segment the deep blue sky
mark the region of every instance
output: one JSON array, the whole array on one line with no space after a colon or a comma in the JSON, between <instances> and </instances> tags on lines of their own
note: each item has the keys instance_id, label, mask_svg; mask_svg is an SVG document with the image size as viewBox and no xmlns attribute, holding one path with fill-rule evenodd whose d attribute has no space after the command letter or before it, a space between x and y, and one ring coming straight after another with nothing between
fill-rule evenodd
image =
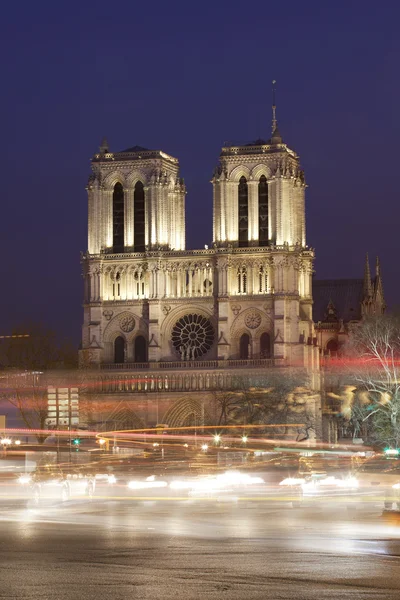
<instances>
[{"instance_id":1,"label":"deep blue sky","mask_svg":"<svg viewBox=\"0 0 400 600\"><path fill-rule=\"evenodd\" d=\"M4 4L0 24L1 74L1 264L0 329L5 333L22 320L40 320L79 341L82 316L79 252L86 249L86 186L91 157L105 134L114 152L136 144L165 151L179 158L187 189L187 247L202 247L212 236L212 189L209 181L223 142L229 140L249 140L270 135L271 79L277 79L278 122L285 141L300 154L309 187L307 191L307 242L317 250L317 277L362 277L365 251L381 257L387 302L392 305L400 302L398 263L400 254L399 221L400 45L398 31L400 12L397 2L307 2L229 1L107 2L24 1Z\"/></svg>"}]
</instances>

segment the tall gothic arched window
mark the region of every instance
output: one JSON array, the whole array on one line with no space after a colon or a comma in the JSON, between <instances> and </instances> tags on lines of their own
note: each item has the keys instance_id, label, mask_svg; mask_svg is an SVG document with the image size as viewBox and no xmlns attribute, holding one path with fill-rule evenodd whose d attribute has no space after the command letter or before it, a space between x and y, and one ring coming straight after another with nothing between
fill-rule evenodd
<instances>
[{"instance_id":1,"label":"tall gothic arched window","mask_svg":"<svg viewBox=\"0 0 400 600\"><path fill-rule=\"evenodd\" d=\"M238 206L239 240L239 247L248 247L248 187L246 178L242 176L239 181L238 192Z\"/></svg>"},{"instance_id":2,"label":"tall gothic arched window","mask_svg":"<svg viewBox=\"0 0 400 600\"><path fill-rule=\"evenodd\" d=\"M113 252L120 253L124 251L124 191L121 183L116 183L114 187L113 196Z\"/></svg>"},{"instance_id":3,"label":"tall gothic arched window","mask_svg":"<svg viewBox=\"0 0 400 600\"><path fill-rule=\"evenodd\" d=\"M258 191L258 198L259 220L259 246L268 246L268 185L266 177L262 175L259 180Z\"/></svg>"},{"instance_id":4,"label":"tall gothic arched window","mask_svg":"<svg viewBox=\"0 0 400 600\"><path fill-rule=\"evenodd\" d=\"M138 181L135 186L134 191L134 252L145 252L145 200L144 187L142 182Z\"/></svg>"},{"instance_id":5,"label":"tall gothic arched window","mask_svg":"<svg viewBox=\"0 0 400 600\"><path fill-rule=\"evenodd\" d=\"M121 336L119 336L115 339L114 344L114 361L116 364L120 364L125 362L125 345L126 347L125 339Z\"/></svg>"}]
</instances>

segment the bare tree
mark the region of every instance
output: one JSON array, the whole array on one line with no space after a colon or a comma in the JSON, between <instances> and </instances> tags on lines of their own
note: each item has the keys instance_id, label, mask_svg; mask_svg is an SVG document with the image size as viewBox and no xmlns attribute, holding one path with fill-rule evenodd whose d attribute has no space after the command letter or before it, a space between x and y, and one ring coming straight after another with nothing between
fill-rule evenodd
<instances>
[{"instance_id":1,"label":"bare tree","mask_svg":"<svg viewBox=\"0 0 400 600\"><path fill-rule=\"evenodd\" d=\"M58 340L55 332L40 324L31 323L17 327L13 331L13 335L28 334L29 337L15 337L4 340L0 345L0 359L4 368L2 377L0 393L2 398L15 408L28 429L45 429L47 424L48 409L47 386L45 382L45 373L51 369L70 369L76 366L76 352L72 345L67 342ZM44 437L38 434L37 439L42 442Z\"/></svg>"},{"instance_id":2,"label":"bare tree","mask_svg":"<svg viewBox=\"0 0 400 600\"><path fill-rule=\"evenodd\" d=\"M234 391L221 391L213 393L212 403L215 411L215 421L217 425L225 425L232 424L236 419L238 407L238 393Z\"/></svg>"},{"instance_id":3,"label":"bare tree","mask_svg":"<svg viewBox=\"0 0 400 600\"><path fill-rule=\"evenodd\" d=\"M48 415L48 411L47 388L42 385L41 378L42 373L31 371L22 372L9 370L4 372L1 377L1 395L11 405L16 408L19 415L28 429L45 429ZM35 435L39 443L43 443L45 436L39 434Z\"/></svg>"},{"instance_id":4,"label":"bare tree","mask_svg":"<svg viewBox=\"0 0 400 600\"><path fill-rule=\"evenodd\" d=\"M268 435L285 436L292 434L299 440L308 439L313 433L317 433L314 405L315 399L313 392L309 389L307 373L303 370L295 369L291 371L278 369L267 371L259 377L241 375L234 378L232 391L215 393L214 401L219 410L217 420L218 424L279 425L273 432L271 427L266 427L265 431Z\"/></svg>"},{"instance_id":5,"label":"bare tree","mask_svg":"<svg viewBox=\"0 0 400 600\"><path fill-rule=\"evenodd\" d=\"M392 315L387 315L369 318L351 327L349 340L345 348L345 364L354 383L355 388L345 407L348 420L352 420L357 432L363 431L368 437L368 442L396 447L400 446L400 317Z\"/></svg>"}]
</instances>

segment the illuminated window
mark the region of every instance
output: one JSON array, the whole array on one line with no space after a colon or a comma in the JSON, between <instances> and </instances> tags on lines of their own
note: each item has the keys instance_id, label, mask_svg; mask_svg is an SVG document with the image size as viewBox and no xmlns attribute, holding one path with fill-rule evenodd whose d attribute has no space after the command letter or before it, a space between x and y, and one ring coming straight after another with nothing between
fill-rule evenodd
<instances>
[{"instance_id":1,"label":"illuminated window","mask_svg":"<svg viewBox=\"0 0 400 600\"><path fill-rule=\"evenodd\" d=\"M120 183L116 183L114 187L113 196L113 252L120 253L124 251L124 194L123 187Z\"/></svg>"},{"instance_id":2,"label":"illuminated window","mask_svg":"<svg viewBox=\"0 0 400 600\"><path fill-rule=\"evenodd\" d=\"M238 192L238 208L239 238L239 247L244 247L248 246L248 187L246 178L242 176L239 181Z\"/></svg>"},{"instance_id":3,"label":"illuminated window","mask_svg":"<svg viewBox=\"0 0 400 600\"><path fill-rule=\"evenodd\" d=\"M142 182L138 181L135 186L134 191L134 252L145 252L145 202L144 187Z\"/></svg>"},{"instance_id":4,"label":"illuminated window","mask_svg":"<svg viewBox=\"0 0 400 600\"><path fill-rule=\"evenodd\" d=\"M258 193L259 223L259 246L268 246L268 185L266 177L263 175L259 178Z\"/></svg>"}]
</instances>

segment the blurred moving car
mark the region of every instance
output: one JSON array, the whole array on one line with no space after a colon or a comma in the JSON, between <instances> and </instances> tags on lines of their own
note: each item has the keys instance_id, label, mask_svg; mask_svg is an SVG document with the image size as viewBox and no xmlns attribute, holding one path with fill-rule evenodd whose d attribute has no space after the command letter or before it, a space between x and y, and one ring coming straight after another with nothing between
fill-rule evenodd
<instances>
[{"instance_id":1,"label":"blurred moving car","mask_svg":"<svg viewBox=\"0 0 400 600\"><path fill-rule=\"evenodd\" d=\"M55 464L39 464L33 473L21 475L18 480L21 485L26 486L28 501L36 505L44 501L57 501L66 502L72 498L81 497L91 499L94 495L96 483L95 475L88 471L83 467L65 467Z\"/></svg>"},{"instance_id":2,"label":"blurred moving car","mask_svg":"<svg viewBox=\"0 0 400 600\"><path fill-rule=\"evenodd\" d=\"M353 476L357 481L360 492L365 493L378 495L383 498L384 509L392 509L394 505L400 510L400 459L383 454L372 457L365 461L358 469L354 471Z\"/></svg>"},{"instance_id":3,"label":"blurred moving car","mask_svg":"<svg viewBox=\"0 0 400 600\"><path fill-rule=\"evenodd\" d=\"M359 484L353 473L363 462L366 458L358 453L347 453L325 452L308 452L304 455L299 457L298 470L296 475L287 478L281 481L280 485L295 497L293 503L303 502L307 498L326 498L346 494L350 494L358 490Z\"/></svg>"}]
</instances>

